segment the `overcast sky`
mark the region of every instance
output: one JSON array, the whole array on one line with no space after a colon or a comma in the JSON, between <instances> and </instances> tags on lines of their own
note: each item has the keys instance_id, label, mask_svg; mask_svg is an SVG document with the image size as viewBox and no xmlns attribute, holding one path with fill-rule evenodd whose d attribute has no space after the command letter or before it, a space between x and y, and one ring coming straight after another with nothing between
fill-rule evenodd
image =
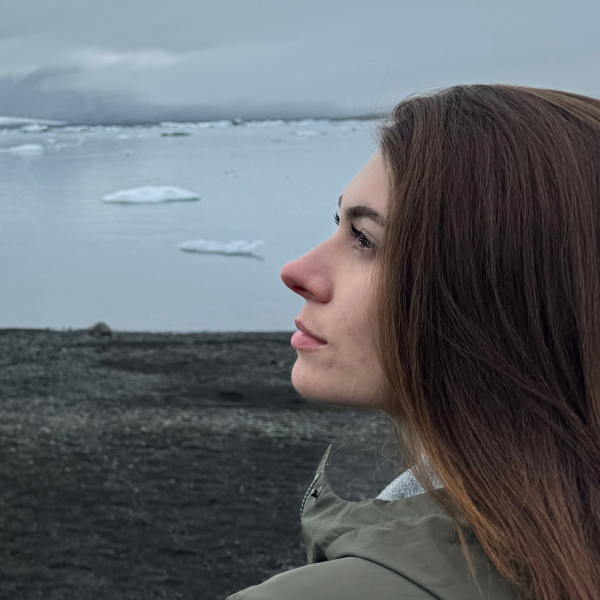
<instances>
[{"instance_id":1,"label":"overcast sky","mask_svg":"<svg viewBox=\"0 0 600 600\"><path fill-rule=\"evenodd\" d=\"M56 0L3 0L0 6L0 115L66 120L75 123L120 123L225 118L295 118L309 116L339 117L386 112L407 94L458 83L508 83L557 88L600 97L600 2L596 0L410 0L334 0Z\"/></svg>"}]
</instances>

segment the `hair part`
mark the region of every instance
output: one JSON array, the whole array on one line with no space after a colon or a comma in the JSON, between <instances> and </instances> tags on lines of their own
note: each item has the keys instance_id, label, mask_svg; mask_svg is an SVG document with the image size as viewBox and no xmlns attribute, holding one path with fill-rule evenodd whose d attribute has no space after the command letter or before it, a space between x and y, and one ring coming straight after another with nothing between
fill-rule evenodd
<instances>
[{"instance_id":1,"label":"hair part","mask_svg":"<svg viewBox=\"0 0 600 600\"><path fill-rule=\"evenodd\" d=\"M373 321L375 348L386 378L388 407L402 455L430 496L453 518L471 574L476 577L467 539L471 530L504 579L524 597L539 600L595 600L600 588L600 168L600 100L561 91L501 85L468 85L449 88L401 101L378 130L378 142L390 176L387 224L376 262L378 308ZM426 456L445 487L435 490L422 456Z\"/></svg>"}]
</instances>

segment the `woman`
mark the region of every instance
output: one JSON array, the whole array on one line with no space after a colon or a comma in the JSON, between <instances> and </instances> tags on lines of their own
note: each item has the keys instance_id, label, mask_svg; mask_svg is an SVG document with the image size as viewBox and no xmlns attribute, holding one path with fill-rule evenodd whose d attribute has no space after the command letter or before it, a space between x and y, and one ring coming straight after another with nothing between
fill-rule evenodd
<instances>
[{"instance_id":1,"label":"woman","mask_svg":"<svg viewBox=\"0 0 600 600\"><path fill-rule=\"evenodd\" d=\"M560 91L498 85L458 86L402 101L378 131L378 151L342 193L335 235L282 269L283 282L306 300L291 343L299 352L292 373L293 386L307 399L385 411L394 424L401 453L413 476L423 487L415 493L348 503L335 495L325 478L330 446L302 503L302 523L309 565L280 574L230 597L236 600L470 599L598 600L600 588L600 100Z\"/></svg>"}]
</instances>

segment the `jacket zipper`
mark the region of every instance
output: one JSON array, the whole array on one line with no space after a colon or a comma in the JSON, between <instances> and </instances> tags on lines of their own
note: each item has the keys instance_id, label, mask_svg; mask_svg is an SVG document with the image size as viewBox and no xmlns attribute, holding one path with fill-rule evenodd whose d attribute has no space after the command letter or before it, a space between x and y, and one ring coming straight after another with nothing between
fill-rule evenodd
<instances>
[{"instance_id":1,"label":"jacket zipper","mask_svg":"<svg viewBox=\"0 0 600 600\"><path fill-rule=\"evenodd\" d=\"M316 474L306 492L302 501L300 509L300 515L302 516L305 504L309 495L313 488L321 473L320 472Z\"/></svg>"}]
</instances>

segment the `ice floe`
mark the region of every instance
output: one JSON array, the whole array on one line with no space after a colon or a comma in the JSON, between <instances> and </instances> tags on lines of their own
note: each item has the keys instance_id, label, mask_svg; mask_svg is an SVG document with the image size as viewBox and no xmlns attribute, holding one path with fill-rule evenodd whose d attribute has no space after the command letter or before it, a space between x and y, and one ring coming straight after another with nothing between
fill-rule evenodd
<instances>
[{"instance_id":1,"label":"ice floe","mask_svg":"<svg viewBox=\"0 0 600 600\"><path fill-rule=\"evenodd\" d=\"M290 125L295 126L300 126L300 127L309 125L328 124L334 123L329 119L321 119L307 118L299 120L290 121Z\"/></svg>"},{"instance_id":2,"label":"ice floe","mask_svg":"<svg viewBox=\"0 0 600 600\"><path fill-rule=\"evenodd\" d=\"M35 123L32 124L26 125L20 128L21 131L25 133L41 133L49 130L51 128L45 124Z\"/></svg>"},{"instance_id":3,"label":"ice floe","mask_svg":"<svg viewBox=\"0 0 600 600\"><path fill-rule=\"evenodd\" d=\"M37 144L26 144L22 145L16 146L4 149L0 149L0 152L22 154L38 154L43 153L44 149L43 145Z\"/></svg>"},{"instance_id":4,"label":"ice floe","mask_svg":"<svg viewBox=\"0 0 600 600\"><path fill-rule=\"evenodd\" d=\"M66 132L82 132L87 131L92 128L91 127L86 125L79 125L75 126L66 126L59 128L59 131Z\"/></svg>"},{"instance_id":5,"label":"ice floe","mask_svg":"<svg viewBox=\"0 0 600 600\"><path fill-rule=\"evenodd\" d=\"M53 142L49 142L51 149L58 150L64 148L78 147L83 146L86 141L83 137L79 137L72 143L67 142L63 143L60 143L55 140Z\"/></svg>"},{"instance_id":6,"label":"ice floe","mask_svg":"<svg viewBox=\"0 0 600 600\"><path fill-rule=\"evenodd\" d=\"M103 196L103 202L125 204L149 204L184 201L196 201L200 199L200 196L194 192L179 187L171 186L142 186L123 190Z\"/></svg>"},{"instance_id":7,"label":"ice floe","mask_svg":"<svg viewBox=\"0 0 600 600\"><path fill-rule=\"evenodd\" d=\"M293 130L292 134L299 137L313 137L323 135L325 135L325 132L308 130Z\"/></svg>"},{"instance_id":8,"label":"ice floe","mask_svg":"<svg viewBox=\"0 0 600 600\"><path fill-rule=\"evenodd\" d=\"M323 130L314 132L314 128L323 126L329 129L341 126L357 126L380 120L378 119L361 119L351 118L334 120L309 118L292 120L274 119L256 120L245 120L238 117L231 119L225 119L210 121L188 122L166 121L153 125L133 125L129 126L117 125L68 125L64 123L57 122L0 117L0 131L7 127L19 127L18 131L23 131L23 127L31 125L49 126L60 132L85 132L89 135L118 134L125 134L141 132L145 136L148 132L155 131L169 135L185 135L177 132L183 132L191 134L201 130L218 128L253 128L290 127L295 130L310 127L314 133L305 132L305 133L296 132L295 135L304 136L327 135ZM30 131L35 132L35 127Z\"/></svg>"},{"instance_id":9,"label":"ice floe","mask_svg":"<svg viewBox=\"0 0 600 600\"><path fill-rule=\"evenodd\" d=\"M14 117L8 117L0 116L0 128L22 128L23 126L36 125L59 126L65 126L67 123L63 121L45 120L28 118Z\"/></svg>"},{"instance_id":10,"label":"ice floe","mask_svg":"<svg viewBox=\"0 0 600 600\"><path fill-rule=\"evenodd\" d=\"M259 240L252 242L247 242L243 240L227 242L222 242L199 239L182 242L179 246L180 250L187 252L201 253L206 254L241 255L252 255L257 256L254 251L259 245L264 244L264 240Z\"/></svg>"},{"instance_id":11,"label":"ice floe","mask_svg":"<svg viewBox=\"0 0 600 600\"><path fill-rule=\"evenodd\" d=\"M161 136L166 137L187 137L193 135L189 132L183 131L166 131L161 133Z\"/></svg>"},{"instance_id":12,"label":"ice floe","mask_svg":"<svg viewBox=\"0 0 600 600\"><path fill-rule=\"evenodd\" d=\"M246 127L275 127L279 126L286 125L286 121L279 119L267 119L269 120L257 121L250 121L245 124Z\"/></svg>"}]
</instances>

